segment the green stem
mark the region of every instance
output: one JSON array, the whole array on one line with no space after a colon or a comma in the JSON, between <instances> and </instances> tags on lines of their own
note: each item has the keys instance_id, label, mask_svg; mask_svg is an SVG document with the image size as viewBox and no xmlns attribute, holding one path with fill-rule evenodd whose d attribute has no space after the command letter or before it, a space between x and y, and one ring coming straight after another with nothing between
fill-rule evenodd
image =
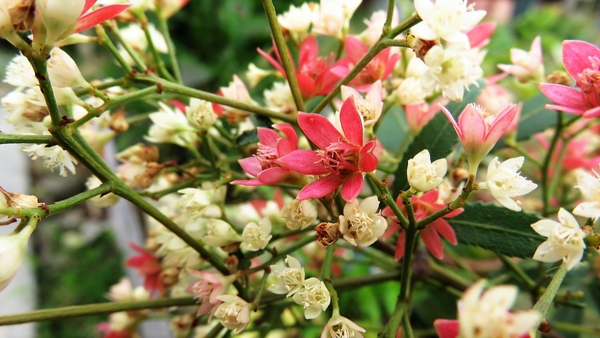
<instances>
[{"instance_id":1,"label":"green stem","mask_svg":"<svg viewBox=\"0 0 600 338\"><path fill-rule=\"evenodd\" d=\"M549 171L552 158L554 150L557 145L561 135L563 127L563 112L557 112L557 122L556 127L554 131L555 133L552 140L543 162L542 171L541 185L542 191L542 200L543 204L542 215L544 217L548 216L548 209L550 205L551 192L549 188Z\"/></svg>"},{"instance_id":2,"label":"green stem","mask_svg":"<svg viewBox=\"0 0 600 338\"><path fill-rule=\"evenodd\" d=\"M533 309L541 313L541 319L542 323L546 321L545 317L550 306L567 272L567 268L565 263L562 263L556 272L552 279L550 283L540 298L533 307Z\"/></svg>"},{"instance_id":3,"label":"green stem","mask_svg":"<svg viewBox=\"0 0 600 338\"><path fill-rule=\"evenodd\" d=\"M410 321L410 317L408 313L408 311L403 317L402 324L403 322L403 333L402 337L404 337L413 338L414 336L412 328Z\"/></svg>"},{"instance_id":4,"label":"green stem","mask_svg":"<svg viewBox=\"0 0 600 338\"><path fill-rule=\"evenodd\" d=\"M518 276L521 280L521 281L525 283L527 287L530 291L534 291L536 288L536 284L519 266L508 257L500 254L498 256L505 266L506 268L510 270Z\"/></svg>"},{"instance_id":5,"label":"green stem","mask_svg":"<svg viewBox=\"0 0 600 338\"><path fill-rule=\"evenodd\" d=\"M54 128L58 127L62 120L62 119L54 93L54 91L50 81L47 66L47 60L45 56L35 54L35 53L25 55L28 59L34 69L35 75L39 82L40 89L45 99L48 108L52 123L52 127Z\"/></svg>"},{"instance_id":6,"label":"green stem","mask_svg":"<svg viewBox=\"0 0 600 338\"><path fill-rule=\"evenodd\" d=\"M266 262L256 267L246 270L244 274L249 275L262 270L269 268L270 265L274 264L289 254L303 247L308 244L316 240L313 236L308 236L304 238L296 241L293 244L282 251L278 251L277 255L273 256Z\"/></svg>"},{"instance_id":7,"label":"green stem","mask_svg":"<svg viewBox=\"0 0 600 338\"><path fill-rule=\"evenodd\" d=\"M382 36L385 36L391 30L391 26L393 18L393 15L395 11L395 0L388 0L388 3L386 15L386 19L382 29Z\"/></svg>"},{"instance_id":8,"label":"green stem","mask_svg":"<svg viewBox=\"0 0 600 338\"><path fill-rule=\"evenodd\" d=\"M285 40L278 22L277 15L272 0L262 0L263 6L265 10L276 46L285 74L286 78L288 81L297 110L305 111L304 102L302 96L288 51L288 50Z\"/></svg>"},{"instance_id":9,"label":"green stem","mask_svg":"<svg viewBox=\"0 0 600 338\"><path fill-rule=\"evenodd\" d=\"M0 144L47 144L53 142L53 137L49 135L26 135L10 134L6 134L0 133Z\"/></svg>"},{"instance_id":10,"label":"green stem","mask_svg":"<svg viewBox=\"0 0 600 338\"><path fill-rule=\"evenodd\" d=\"M406 217L397 205L385 183L378 179L374 173L367 173L367 178L379 189L380 193L380 198L385 204L391 208L395 215L398 219L403 227L407 227L409 223L408 219Z\"/></svg>"},{"instance_id":11,"label":"green stem","mask_svg":"<svg viewBox=\"0 0 600 338\"><path fill-rule=\"evenodd\" d=\"M257 311L260 305L261 298L265 289L266 283L269 276L269 274L265 273L262 278L261 281L257 294L252 304L254 311Z\"/></svg>"},{"instance_id":12,"label":"green stem","mask_svg":"<svg viewBox=\"0 0 600 338\"><path fill-rule=\"evenodd\" d=\"M422 21L421 17L416 13L415 13L395 27L387 34L387 38L395 38L395 37L411 28L413 26Z\"/></svg>"},{"instance_id":13,"label":"green stem","mask_svg":"<svg viewBox=\"0 0 600 338\"><path fill-rule=\"evenodd\" d=\"M552 329L560 332L561 331L571 332L575 333L586 334L590 336L596 336L596 337L600 336L600 327L588 327L578 324L563 322L556 322L552 321Z\"/></svg>"},{"instance_id":14,"label":"green stem","mask_svg":"<svg viewBox=\"0 0 600 338\"><path fill-rule=\"evenodd\" d=\"M335 245L333 244L329 245L326 249L326 253L321 269L321 280L331 279L331 274L333 259L333 254Z\"/></svg>"},{"instance_id":15,"label":"green stem","mask_svg":"<svg viewBox=\"0 0 600 338\"><path fill-rule=\"evenodd\" d=\"M108 30L112 32L120 43L123 48L125 49L142 73L146 73L148 70L144 62L136 51L134 51L132 47L125 41L119 30L117 25L113 20L109 20L103 24ZM131 74L131 71L128 71L128 74ZM118 50L115 49L119 55Z\"/></svg>"},{"instance_id":16,"label":"green stem","mask_svg":"<svg viewBox=\"0 0 600 338\"><path fill-rule=\"evenodd\" d=\"M92 315L113 313L116 312L158 308L164 308L174 306L188 306L196 304L196 300L192 298L162 298L158 299L145 301L117 302L103 303L73 306L63 307L51 309L38 310L26 313L13 315L4 316L0 317L0 326L42 321L71 318Z\"/></svg>"},{"instance_id":17,"label":"green stem","mask_svg":"<svg viewBox=\"0 0 600 338\"><path fill-rule=\"evenodd\" d=\"M155 61L158 72L160 76L171 81L175 81L174 77L168 72L165 66L164 62L160 56L152 38L152 36L149 29L148 20L144 12L140 11L136 11L135 14L138 18L140 22L141 27L148 43L148 47L150 50Z\"/></svg>"},{"instance_id":18,"label":"green stem","mask_svg":"<svg viewBox=\"0 0 600 338\"><path fill-rule=\"evenodd\" d=\"M167 45L168 53L169 58L175 79L178 84L183 84L179 64L177 60L176 53L176 47L172 40L168 27L166 18L163 18L161 14L162 13L161 2L157 2L156 9L156 14L158 19L159 25L159 29L163 36Z\"/></svg>"},{"instance_id":19,"label":"green stem","mask_svg":"<svg viewBox=\"0 0 600 338\"><path fill-rule=\"evenodd\" d=\"M458 196L456 200L450 203L444 208L438 211L431 214L418 222L417 226L420 230L435 220L448 214L459 208L464 206L470 194L474 189L474 183L475 177L471 174L462 193Z\"/></svg>"},{"instance_id":20,"label":"green stem","mask_svg":"<svg viewBox=\"0 0 600 338\"><path fill-rule=\"evenodd\" d=\"M121 66L125 70L127 74L132 74L133 70L132 68L123 57L122 57L117 48L112 41L108 36L105 30L102 25L96 25L96 33L98 37L98 43L108 49L109 51ZM105 26L109 27L107 22Z\"/></svg>"}]
</instances>

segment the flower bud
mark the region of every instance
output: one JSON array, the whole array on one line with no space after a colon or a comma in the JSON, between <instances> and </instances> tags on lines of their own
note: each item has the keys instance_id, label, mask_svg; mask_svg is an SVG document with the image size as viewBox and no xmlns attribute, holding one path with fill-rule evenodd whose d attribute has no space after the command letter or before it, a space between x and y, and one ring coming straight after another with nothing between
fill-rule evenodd
<instances>
[{"instance_id":1,"label":"flower bud","mask_svg":"<svg viewBox=\"0 0 600 338\"><path fill-rule=\"evenodd\" d=\"M9 283L15 275L23 260L29 238L36 226L28 225L17 233L14 232L7 236L0 236L0 266L2 267L0 270L0 291L2 291Z\"/></svg>"},{"instance_id":2,"label":"flower bud","mask_svg":"<svg viewBox=\"0 0 600 338\"><path fill-rule=\"evenodd\" d=\"M116 157L119 161L124 162L142 163L147 162L154 162L158 161L159 155L158 147L154 146L145 146L142 142L134 145L127 148L116 155Z\"/></svg>"},{"instance_id":3,"label":"flower bud","mask_svg":"<svg viewBox=\"0 0 600 338\"><path fill-rule=\"evenodd\" d=\"M111 116L109 123L109 128L114 131L118 133L122 133L128 130L129 126L129 123L127 122L125 112L121 110Z\"/></svg>"},{"instance_id":4,"label":"flower bud","mask_svg":"<svg viewBox=\"0 0 600 338\"><path fill-rule=\"evenodd\" d=\"M212 103L201 99L192 98L190 101L190 104L185 110L188 121L194 126L198 127L201 130L206 130L210 128L218 119L218 115L214 112L213 108Z\"/></svg>"},{"instance_id":5,"label":"flower bud","mask_svg":"<svg viewBox=\"0 0 600 338\"><path fill-rule=\"evenodd\" d=\"M281 211L281 216L286 219L286 227L292 230L304 229L312 224L316 220L317 216L317 211L316 209L309 200L293 200L293 201L285 205Z\"/></svg>"},{"instance_id":6,"label":"flower bud","mask_svg":"<svg viewBox=\"0 0 600 338\"><path fill-rule=\"evenodd\" d=\"M203 241L207 244L205 245L222 247L241 242L242 238L227 222L217 219L211 219L206 236L204 236Z\"/></svg>"},{"instance_id":7,"label":"flower bud","mask_svg":"<svg viewBox=\"0 0 600 338\"><path fill-rule=\"evenodd\" d=\"M549 83L558 84L569 86L571 85L571 79L569 75L566 72L562 71L555 71L548 75L547 80Z\"/></svg>"},{"instance_id":8,"label":"flower bud","mask_svg":"<svg viewBox=\"0 0 600 338\"><path fill-rule=\"evenodd\" d=\"M90 85L88 83L83 77L75 61L65 52L59 48L54 48L51 53L48 62L48 72L53 86L60 87L71 87L82 86L86 87Z\"/></svg>"},{"instance_id":9,"label":"flower bud","mask_svg":"<svg viewBox=\"0 0 600 338\"><path fill-rule=\"evenodd\" d=\"M339 223L322 222L318 225L315 228L317 241L323 245L328 246L334 244L342 235L339 229Z\"/></svg>"},{"instance_id":10,"label":"flower bud","mask_svg":"<svg viewBox=\"0 0 600 338\"><path fill-rule=\"evenodd\" d=\"M264 217L258 224L254 222L247 224L244 228L242 235L242 241L241 248L250 251L257 251L263 249L267 246L269 242L272 237L271 232L271 223L268 217Z\"/></svg>"},{"instance_id":11,"label":"flower bud","mask_svg":"<svg viewBox=\"0 0 600 338\"><path fill-rule=\"evenodd\" d=\"M442 181L447 171L447 163L444 158L431 162L429 152L426 148L408 161L407 178L409 183L412 188L420 192L425 192L436 188Z\"/></svg>"}]
</instances>

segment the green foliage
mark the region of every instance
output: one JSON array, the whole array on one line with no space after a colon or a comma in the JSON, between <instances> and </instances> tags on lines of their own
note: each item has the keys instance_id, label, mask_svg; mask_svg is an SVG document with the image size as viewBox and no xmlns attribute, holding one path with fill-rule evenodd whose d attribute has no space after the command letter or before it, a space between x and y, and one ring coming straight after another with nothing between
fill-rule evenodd
<instances>
[{"instance_id":1,"label":"green foliage","mask_svg":"<svg viewBox=\"0 0 600 338\"><path fill-rule=\"evenodd\" d=\"M521 212L515 212L497 205L478 202L469 203L464 207L464 211L458 216L447 220L454 228L459 243L481 247L497 253L513 257L531 258L537 248L545 239L533 230L530 225L538 221L539 217L533 213Z\"/></svg>"}]
</instances>

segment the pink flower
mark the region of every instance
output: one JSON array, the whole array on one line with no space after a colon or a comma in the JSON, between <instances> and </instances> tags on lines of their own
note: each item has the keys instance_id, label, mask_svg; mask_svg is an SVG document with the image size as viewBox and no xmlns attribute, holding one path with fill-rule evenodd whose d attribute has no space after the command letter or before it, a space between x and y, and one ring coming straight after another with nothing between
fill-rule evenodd
<instances>
[{"instance_id":1,"label":"pink flower","mask_svg":"<svg viewBox=\"0 0 600 338\"><path fill-rule=\"evenodd\" d=\"M575 81L577 89L565 85L546 83L541 83L539 87L543 94L555 104L546 105L546 109L554 109L569 113L580 115L586 118L600 117L600 49L594 45L587 42L576 40L565 40L562 45L562 53L563 63L565 68L569 74Z\"/></svg>"},{"instance_id":2,"label":"pink flower","mask_svg":"<svg viewBox=\"0 0 600 338\"><path fill-rule=\"evenodd\" d=\"M198 311L198 316L208 313L222 303L218 298L220 296L226 294L231 284L235 280L236 276L232 275L225 277L217 273L212 272L189 270L189 274L200 279L189 287L200 304Z\"/></svg>"},{"instance_id":3,"label":"pink flower","mask_svg":"<svg viewBox=\"0 0 600 338\"><path fill-rule=\"evenodd\" d=\"M440 97L430 104L426 103L426 102L418 104L409 104L404 106L405 115L410 132L414 136L418 135L422 129L440 110L440 105L448 103L449 99L442 97Z\"/></svg>"},{"instance_id":4,"label":"pink flower","mask_svg":"<svg viewBox=\"0 0 600 338\"><path fill-rule=\"evenodd\" d=\"M139 274L144 277L144 288L149 291L151 295L157 292L161 295L164 293L164 286L161 279L162 267L158 257L144 249L131 242L130 241L130 246L139 253L139 255L129 258L124 265L138 269Z\"/></svg>"},{"instance_id":5,"label":"pink flower","mask_svg":"<svg viewBox=\"0 0 600 338\"><path fill-rule=\"evenodd\" d=\"M344 100L353 95L355 105L358 111L361 115L363 117L364 125L368 126L376 123L381 115L383 107L383 89L381 81L377 80L374 84L370 86L366 95L363 99L362 95L358 91L351 87L345 86L341 86L341 91L342 99Z\"/></svg>"},{"instance_id":6,"label":"pink flower","mask_svg":"<svg viewBox=\"0 0 600 338\"><path fill-rule=\"evenodd\" d=\"M452 218L461 214L464 209L460 208L428 224L425 228L420 230L420 234L429 252L436 258L441 259L444 257L443 246L440 235L454 245L458 243L453 229L450 225L444 218ZM411 196L411 201L414 211L415 217L417 221L421 220L433 213L445 208L444 204L437 203L439 193L437 189L433 189L419 197L415 195ZM394 257L397 261L403 257L405 248L405 233L401 228L395 217L391 207L387 207L382 210L382 215L393 221L389 226L386 232L383 236L384 239L391 237L394 233L401 232L397 241L397 245ZM402 200L399 196L396 202L400 209L406 214L404 205Z\"/></svg>"},{"instance_id":7,"label":"pink flower","mask_svg":"<svg viewBox=\"0 0 600 338\"><path fill-rule=\"evenodd\" d=\"M298 137L292 126L288 124L276 124L272 126L281 132L286 136L285 138L272 129L259 127L258 132L259 143L257 153L253 156L238 161L247 174L257 177L255 180L235 180L230 183L251 186L258 186L268 184L277 184L295 175L294 172L282 165L280 158L296 150L297 150Z\"/></svg>"},{"instance_id":8,"label":"pink flower","mask_svg":"<svg viewBox=\"0 0 600 338\"><path fill-rule=\"evenodd\" d=\"M352 96L344 101L339 116L343 134L338 131L331 122L321 115L302 112L298 113L298 124L308 138L322 150L320 152L308 150L297 150L279 159L285 166L294 171L306 175L325 175L314 182L307 185L299 193L296 199L320 198L334 191L342 185L341 196L348 202L353 201L361 191L363 183L363 173L374 171L377 167L378 161L372 152L376 144L373 140L364 144L363 137L364 127L362 117L358 112L354 103L354 99Z\"/></svg>"},{"instance_id":9,"label":"pink flower","mask_svg":"<svg viewBox=\"0 0 600 338\"><path fill-rule=\"evenodd\" d=\"M469 170L470 174L474 175L478 166L481 161L489 152L497 142L504 134L514 119L517 112L517 105L511 104L507 106L495 116L486 112L480 107L474 104L469 104L464 109L458 118L458 124L454 119L452 115L446 108L442 106L442 110L450 121L459 137L469 161Z\"/></svg>"},{"instance_id":10,"label":"pink flower","mask_svg":"<svg viewBox=\"0 0 600 338\"><path fill-rule=\"evenodd\" d=\"M318 44L317 39L313 36L308 36L302 43L300 47L298 61L298 67L293 70L297 79L299 88L305 100L321 95L327 94L335 87L338 77L331 72L334 58L332 53L329 57L318 57ZM285 72L282 67L279 54L276 54L278 61L260 49L257 51L268 61L285 77Z\"/></svg>"},{"instance_id":11,"label":"pink flower","mask_svg":"<svg viewBox=\"0 0 600 338\"><path fill-rule=\"evenodd\" d=\"M385 80L391 73L400 56L398 53L391 54L391 49L387 48L381 52L372 60L367 65L349 84L353 86L358 86L357 90L362 91L378 80ZM337 61L331 71L336 74L341 78L345 77L369 50L369 47L355 37L348 35L345 40L345 45L346 57Z\"/></svg>"},{"instance_id":12,"label":"pink flower","mask_svg":"<svg viewBox=\"0 0 600 338\"><path fill-rule=\"evenodd\" d=\"M526 82L531 79L534 80L541 80L544 74L544 70L540 36L537 36L533 41L531 45L530 52L515 48L510 48L510 54L512 65L500 64L497 66L503 71L516 77L521 82Z\"/></svg>"},{"instance_id":13,"label":"pink flower","mask_svg":"<svg viewBox=\"0 0 600 338\"><path fill-rule=\"evenodd\" d=\"M478 25L466 32L471 48L476 48L483 47L489 43L491 35L492 35L496 27L496 22L486 22Z\"/></svg>"}]
</instances>

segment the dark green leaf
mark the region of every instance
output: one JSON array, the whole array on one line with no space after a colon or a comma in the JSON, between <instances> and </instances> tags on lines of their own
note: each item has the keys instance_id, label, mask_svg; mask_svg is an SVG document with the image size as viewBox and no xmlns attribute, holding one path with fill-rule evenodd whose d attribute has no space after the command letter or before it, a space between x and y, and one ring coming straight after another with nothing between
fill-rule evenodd
<instances>
[{"instance_id":1,"label":"dark green leaf","mask_svg":"<svg viewBox=\"0 0 600 338\"><path fill-rule=\"evenodd\" d=\"M405 119L405 114L402 108L397 106L394 106L384 115L377 130L377 138L389 152L395 153L400 145L401 141L405 136L408 131L408 126Z\"/></svg>"},{"instance_id":2,"label":"dark green leaf","mask_svg":"<svg viewBox=\"0 0 600 338\"><path fill-rule=\"evenodd\" d=\"M497 205L476 202L465 205L464 212L458 216L448 220L454 229L459 243L481 247L497 253L513 257L531 258L537 248L545 239L533 230L530 225L540 220L536 214L524 212L515 212Z\"/></svg>"},{"instance_id":3,"label":"dark green leaf","mask_svg":"<svg viewBox=\"0 0 600 338\"><path fill-rule=\"evenodd\" d=\"M438 113L422 130L415 138L404 154L400 163L395 173L395 178L392 191L394 196L402 190L409 189L406 173L408 161L424 149L428 149L432 160L433 161L447 156L458 142L458 138L454 129L444 114ZM469 87L470 91L465 95L462 102L451 102L446 107L453 115L455 118L460 114L467 104L475 102L481 91L485 85L483 81L479 81L479 87L473 85Z\"/></svg>"},{"instance_id":4,"label":"dark green leaf","mask_svg":"<svg viewBox=\"0 0 600 338\"><path fill-rule=\"evenodd\" d=\"M236 139L236 144L239 145L244 146L249 144L258 142L258 138L257 129L252 129L254 130L247 130L243 132Z\"/></svg>"}]
</instances>

